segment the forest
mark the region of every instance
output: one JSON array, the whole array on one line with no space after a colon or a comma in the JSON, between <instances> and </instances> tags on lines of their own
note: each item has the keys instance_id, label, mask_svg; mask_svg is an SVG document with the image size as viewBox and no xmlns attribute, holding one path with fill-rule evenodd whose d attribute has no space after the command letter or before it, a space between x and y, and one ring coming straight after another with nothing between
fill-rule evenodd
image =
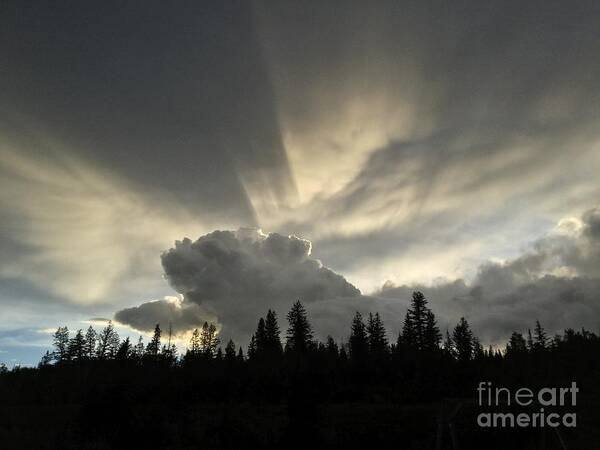
<instances>
[{"instance_id":1,"label":"forest","mask_svg":"<svg viewBox=\"0 0 600 450\"><path fill-rule=\"evenodd\" d=\"M367 445L382 448L444 449L495 448L549 449L554 448L593 448L600 439L599 421L600 337L591 331L568 329L551 337L538 321L528 330L515 331L508 337L505 348L484 348L464 317L452 329L442 333L423 293L414 292L396 341L390 342L382 319L377 312L362 316L358 311L350 323L348 342L337 342L329 336L323 343L316 339L306 310L299 299L285 316L287 324L283 332L276 312L269 309L259 320L246 350L232 341L221 342L215 324L207 323L193 331L186 349L178 352L169 332L158 324L149 342L121 340L111 322L99 332L90 327L71 334L66 327L59 327L53 335L53 351L45 353L37 368L1 368L0 379L0 439L10 448L79 449L128 448L218 449L307 448L362 448ZM512 389L567 386L576 381L581 390L577 428L558 431L539 429L481 429L475 425L477 387L482 380Z\"/></svg>"}]
</instances>

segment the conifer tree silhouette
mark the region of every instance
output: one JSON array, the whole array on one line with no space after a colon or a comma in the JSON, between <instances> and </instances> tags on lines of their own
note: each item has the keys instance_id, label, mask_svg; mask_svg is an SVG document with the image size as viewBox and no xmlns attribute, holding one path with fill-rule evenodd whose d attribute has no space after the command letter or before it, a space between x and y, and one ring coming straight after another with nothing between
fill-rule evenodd
<instances>
[{"instance_id":1,"label":"conifer tree silhouette","mask_svg":"<svg viewBox=\"0 0 600 450\"><path fill-rule=\"evenodd\" d=\"M485 352L483 347L479 340L476 336L473 336L472 343L472 355L473 359L480 360L484 358L485 356Z\"/></svg>"},{"instance_id":2,"label":"conifer tree silhouette","mask_svg":"<svg viewBox=\"0 0 600 450\"><path fill-rule=\"evenodd\" d=\"M308 319L306 311L299 299L293 305L291 309L287 314L288 326L286 337L286 351L301 353L306 352L313 344L313 338L312 329Z\"/></svg>"},{"instance_id":3,"label":"conifer tree silhouette","mask_svg":"<svg viewBox=\"0 0 600 450\"><path fill-rule=\"evenodd\" d=\"M438 350L440 345L441 339L441 334L436 322L435 315L429 308L426 312L426 319L424 333L424 337L423 348L426 350Z\"/></svg>"},{"instance_id":4,"label":"conifer tree silhouette","mask_svg":"<svg viewBox=\"0 0 600 450\"><path fill-rule=\"evenodd\" d=\"M453 332L452 337L453 342L456 353L457 359L462 362L466 362L472 359L473 353L473 335L469 325L465 318L461 317Z\"/></svg>"},{"instance_id":5,"label":"conifer tree silhouette","mask_svg":"<svg viewBox=\"0 0 600 450\"><path fill-rule=\"evenodd\" d=\"M546 349L548 342L548 338L545 330L540 323L537 319L534 331L535 336L534 345L533 343L534 348L538 350L542 350Z\"/></svg>"},{"instance_id":6,"label":"conifer tree silhouette","mask_svg":"<svg viewBox=\"0 0 600 450\"><path fill-rule=\"evenodd\" d=\"M200 337L200 331L196 328L195 328L192 333L187 353L188 357L195 357L199 356L201 352Z\"/></svg>"},{"instance_id":7,"label":"conifer tree silhouette","mask_svg":"<svg viewBox=\"0 0 600 450\"><path fill-rule=\"evenodd\" d=\"M254 333L251 337L248 347L247 352L248 358L249 360L253 360L256 356L257 352L257 347L255 334ZM241 346L240 349L241 351Z\"/></svg>"},{"instance_id":8,"label":"conifer tree silhouette","mask_svg":"<svg viewBox=\"0 0 600 450\"><path fill-rule=\"evenodd\" d=\"M367 329L369 350L372 356L377 359L381 359L385 357L389 351L388 340L387 341L386 331L383 323L378 312L374 315L370 312L367 325Z\"/></svg>"},{"instance_id":9,"label":"conifer tree silhouette","mask_svg":"<svg viewBox=\"0 0 600 450\"><path fill-rule=\"evenodd\" d=\"M68 349L68 360L80 361L84 359L85 353L85 338L81 329L79 329L73 338L69 340Z\"/></svg>"},{"instance_id":10,"label":"conifer tree silhouette","mask_svg":"<svg viewBox=\"0 0 600 450\"><path fill-rule=\"evenodd\" d=\"M217 337L217 333L216 326L212 323L204 322L200 335L200 349L201 353L204 357L211 358L215 357L216 350L220 342L219 338Z\"/></svg>"},{"instance_id":11,"label":"conifer tree silhouette","mask_svg":"<svg viewBox=\"0 0 600 450\"><path fill-rule=\"evenodd\" d=\"M338 345L335 341L332 336L328 335L327 337L325 346L328 356L335 359L339 356L339 349Z\"/></svg>"},{"instance_id":12,"label":"conifer tree silhouette","mask_svg":"<svg viewBox=\"0 0 600 450\"><path fill-rule=\"evenodd\" d=\"M84 352L86 359L93 359L95 356L97 340L97 333L90 324L87 330L85 335Z\"/></svg>"},{"instance_id":13,"label":"conifer tree silhouette","mask_svg":"<svg viewBox=\"0 0 600 450\"><path fill-rule=\"evenodd\" d=\"M225 348L225 357L224 357L226 361L235 361L236 357L236 348L234 342L230 339L227 344Z\"/></svg>"},{"instance_id":14,"label":"conifer tree silhouette","mask_svg":"<svg viewBox=\"0 0 600 450\"><path fill-rule=\"evenodd\" d=\"M261 317L258 322L257 329L254 335L255 339L256 349L256 356L260 357L264 356L267 346L267 339L265 327L265 320Z\"/></svg>"},{"instance_id":15,"label":"conifer tree silhouette","mask_svg":"<svg viewBox=\"0 0 600 450\"><path fill-rule=\"evenodd\" d=\"M522 334L517 332L513 332L506 346L506 354L509 355L518 354L522 354L527 352L527 344Z\"/></svg>"},{"instance_id":16,"label":"conifer tree silhouette","mask_svg":"<svg viewBox=\"0 0 600 450\"><path fill-rule=\"evenodd\" d=\"M367 329L365 325L361 314L357 310L351 324L351 332L349 340L349 349L351 362L360 363L365 363L368 355L369 347L369 343L367 333Z\"/></svg>"},{"instance_id":17,"label":"conifer tree silhouette","mask_svg":"<svg viewBox=\"0 0 600 450\"><path fill-rule=\"evenodd\" d=\"M114 358L118 349L120 342L119 336L115 329L111 321L109 321L107 325L98 336L97 345L97 351L96 351L98 359L109 359Z\"/></svg>"},{"instance_id":18,"label":"conifer tree silhouette","mask_svg":"<svg viewBox=\"0 0 600 450\"><path fill-rule=\"evenodd\" d=\"M65 325L64 327L59 327L53 336L53 344L55 348L53 354L55 361L60 362L68 361L69 331Z\"/></svg>"},{"instance_id":19,"label":"conifer tree silhouette","mask_svg":"<svg viewBox=\"0 0 600 450\"><path fill-rule=\"evenodd\" d=\"M445 337L443 345L443 349L446 355L452 357L453 359L456 355L454 344L451 336L447 328L446 330Z\"/></svg>"},{"instance_id":20,"label":"conifer tree silhouette","mask_svg":"<svg viewBox=\"0 0 600 450\"><path fill-rule=\"evenodd\" d=\"M402 331L397 343L399 348L404 347L412 348L418 350L429 350L439 348L439 344L441 340L441 336L435 320L434 314L427 306L427 301L422 292L416 290L412 296L411 305L408 309L404 321Z\"/></svg>"},{"instance_id":21,"label":"conifer tree silhouette","mask_svg":"<svg viewBox=\"0 0 600 450\"><path fill-rule=\"evenodd\" d=\"M402 330L398 337L397 346L399 350L409 348L417 348L417 338L415 334L415 328L413 322L412 316L409 311L407 311L404 318Z\"/></svg>"},{"instance_id":22,"label":"conifer tree silhouette","mask_svg":"<svg viewBox=\"0 0 600 450\"><path fill-rule=\"evenodd\" d=\"M531 329L528 329L527 337L527 341L526 342L528 351L530 351L530 352L534 350L534 341L532 336Z\"/></svg>"},{"instance_id":23,"label":"conifer tree silhouette","mask_svg":"<svg viewBox=\"0 0 600 450\"><path fill-rule=\"evenodd\" d=\"M348 360L348 354L345 346L341 346L339 352L339 358L341 363L343 364L347 362Z\"/></svg>"},{"instance_id":24,"label":"conifer tree silhouette","mask_svg":"<svg viewBox=\"0 0 600 450\"><path fill-rule=\"evenodd\" d=\"M133 350L133 354L134 356L138 361L142 359L144 354L144 345L142 336L140 335L138 339L138 341Z\"/></svg>"},{"instance_id":25,"label":"conifer tree silhouette","mask_svg":"<svg viewBox=\"0 0 600 450\"><path fill-rule=\"evenodd\" d=\"M280 337L280 331L277 319L276 313L270 309L269 309L266 316L265 325L265 340L266 350L268 357L272 359L277 357L281 355L283 350Z\"/></svg>"},{"instance_id":26,"label":"conifer tree silhouette","mask_svg":"<svg viewBox=\"0 0 600 450\"><path fill-rule=\"evenodd\" d=\"M159 324L156 324L153 336L149 343L147 345L145 351L144 356L150 359L157 360L159 354L161 342L161 329Z\"/></svg>"},{"instance_id":27,"label":"conifer tree silhouette","mask_svg":"<svg viewBox=\"0 0 600 450\"><path fill-rule=\"evenodd\" d=\"M129 336L128 338L127 336L126 338L120 345L116 354L116 359L120 361L125 361L129 359L130 359L132 352L132 347Z\"/></svg>"}]
</instances>

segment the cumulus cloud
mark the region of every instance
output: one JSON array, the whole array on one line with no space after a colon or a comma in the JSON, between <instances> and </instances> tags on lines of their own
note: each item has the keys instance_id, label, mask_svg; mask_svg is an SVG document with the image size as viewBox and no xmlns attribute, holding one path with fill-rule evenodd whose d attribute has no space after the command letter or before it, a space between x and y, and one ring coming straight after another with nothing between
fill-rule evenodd
<instances>
[{"instance_id":1,"label":"cumulus cloud","mask_svg":"<svg viewBox=\"0 0 600 450\"><path fill-rule=\"evenodd\" d=\"M187 238L176 242L175 247L163 253L161 258L166 278L174 289L183 296L181 300L169 299L145 303L140 306L119 311L114 318L120 322L145 331L158 322L172 322L177 329L183 331L202 324L204 320L218 321L227 336L246 339L256 325L257 318L271 308L283 314L297 298L310 305L327 302L341 298L361 298L360 291L340 275L323 266L321 262L311 257L311 242L294 236L285 236L275 233L265 234L257 229L242 228L237 231L215 231L201 237L194 242Z\"/></svg>"},{"instance_id":2,"label":"cumulus cloud","mask_svg":"<svg viewBox=\"0 0 600 450\"><path fill-rule=\"evenodd\" d=\"M423 290L444 324L450 326L462 315L466 315L480 335L490 342L501 342L511 330L526 330L538 318L552 333L568 327L586 327L596 331L600 325L600 236L598 232L600 221L600 208L587 210L580 218L563 218L552 233L534 243L531 248L518 257L504 262L487 262L481 265L474 280L469 283L461 279L450 282L439 282L431 286L417 285L396 286L392 283L386 283L375 295L385 298L407 298L414 289Z\"/></svg>"},{"instance_id":3,"label":"cumulus cloud","mask_svg":"<svg viewBox=\"0 0 600 450\"><path fill-rule=\"evenodd\" d=\"M136 330L144 332L150 332L154 329L156 324L160 324L164 328L171 326L172 332L176 335L183 334L191 329L199 327L206 321L216 322L215 317L203 310L201 306L190 302L184 302L182 297L167 296L163 299L147 302L135 307L128 308L118 311L115 315L115 320L120 323L127 325Z\"/></svg>"}]
</instances>

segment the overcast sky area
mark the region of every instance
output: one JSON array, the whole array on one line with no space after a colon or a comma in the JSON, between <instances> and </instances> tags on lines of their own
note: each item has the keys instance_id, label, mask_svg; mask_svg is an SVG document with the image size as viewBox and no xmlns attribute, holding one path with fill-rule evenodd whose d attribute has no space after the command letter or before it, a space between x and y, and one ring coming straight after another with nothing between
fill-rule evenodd
<instances>
[{"instance_id":1,"label":"overcast sky area","mask_svg":"<svg viewBox=\"0 0 600 450\"><path fill-rule=\"evenodd\" d=\"M350 320L355 311L380 311L392 340L397 336L413 289L423 289L444 331L464 315L484 344L502 344L513 330L525 332L538 318L551 334L568 327L600 330L600 6L598 2L533 1L447 2L175 2L6 2L0 4L0 361L35 365L51 341L50 331L63 324L74 330L108 319L117 320L122 336L149 332L157 321L182 335L207 320L217 323L224 340L231 337L245 346L258 318L274 307L285 331L284 316L295 299L303 299L318 337L348 338Z\"/></svg>"}]
</instances>

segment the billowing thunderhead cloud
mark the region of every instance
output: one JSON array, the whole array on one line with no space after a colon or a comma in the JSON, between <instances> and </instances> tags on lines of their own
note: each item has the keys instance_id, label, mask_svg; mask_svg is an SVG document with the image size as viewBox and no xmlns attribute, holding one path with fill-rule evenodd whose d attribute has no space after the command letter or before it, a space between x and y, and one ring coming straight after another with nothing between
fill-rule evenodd
<instances>
[{"instance_id":1,"label":"billowing thunderhead cloud","mask_svg":"<svg viewBox=\"0 0 600 450\"><path fill-rule=\"evenodd\" d=\"M181 333L200 325L206 320L218 323L225 338L232 337L242 342L246 341L256 325L257 318L271 308L283 316L294 300L300 298L306 305L319 338L329 333L338 339L347 338L349 321L354 312L379 311L386 322L391 339L398 333L413 289L424 291L437 315L441 328L452 327L460 316L466 316L479 336L487 343L502 343L512 330L524 331L539 319L551 333L567 327L585 327L596 330L600 322L600 208L587 210L580 218L569 218L562 221L551 234L537 241L519 257L505 262L488 262L480 266L474 279L470 281L460 279L429 285L413 285L395 286L389 282L371 296L365 296L342 276L325 267L311 256L311 242L294 236L283 236L277 233L265 234L256 229L241 229L237 231L216 231L201 237L195 243L186 238L162 254L162 263L167 280L180 296L145 303L140 306L119 311L114 319L142 331L150 331L156 323L171 324L175 332Z\"/></svg>"},{"instance_id":2,"label":"billowing thunderhead cloud","mask_svg":"<svg viewBox=\"0 0 600 450\"><path fill-rule=\"evenodd\" d=\"M171 285L182 297L149 302L135 308L126 309L117 313L116 320L142 330L151 329L157 321L170 322L176 331L184 331L207 320L218 321L227 336L247 337L256 323L257 317L264 314L269 307L283 313L297 298L309 304L329 301L339 298L357 298L361 296L360 291L342 277L322 265L320 261L311 257L311 242L294 236L285 236L275 233L265 234L257 229L240 229L236 231L216 231L201 237L195 243L186 238L175 243L175 247L163 253L161 258L166 277Z\"/></svg>"}]
</instances>

